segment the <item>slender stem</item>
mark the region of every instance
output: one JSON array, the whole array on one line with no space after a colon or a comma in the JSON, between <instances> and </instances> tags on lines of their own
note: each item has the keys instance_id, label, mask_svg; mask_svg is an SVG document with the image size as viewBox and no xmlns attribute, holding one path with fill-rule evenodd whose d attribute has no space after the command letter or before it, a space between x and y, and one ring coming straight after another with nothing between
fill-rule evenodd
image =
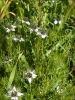
<instances>
[{"instance_id":1,"label":"slender stem","mask_svg":"<svg viewBox=\"0 0 75 100\"><path fill-rule=\"evenodd\" d=\"M30 95L31 93L31 82L30 84Z\"/></svg>"},{"instance_id":2,"label":"slender stem","mask_svg":"<svg viewBox=\"0 0 75 100\"><path fill-rule=\"evenodd\" d=\"M70 13L75 6L75 2L68 11L66 15L65 16L65 23Z\"/></svg>"},{"instance_id":3,"label":"slender stem","mask_svg":"<svg viewBox=\"0 0 75 100\"><path fill-rule=\"evenodd\" d=\"M31 82L30 85L30 100L32 100L31 88Z\"/></svg>"}]
</instances>

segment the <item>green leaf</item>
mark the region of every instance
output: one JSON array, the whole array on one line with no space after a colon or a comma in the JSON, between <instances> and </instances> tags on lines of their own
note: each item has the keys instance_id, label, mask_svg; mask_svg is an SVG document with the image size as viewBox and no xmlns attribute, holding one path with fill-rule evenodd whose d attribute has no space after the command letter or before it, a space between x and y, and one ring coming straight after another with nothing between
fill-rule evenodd
<instances>
[{"instance_id":1,"label":"green leaf","mask_svg":"<svg viewBox=\"0 0 75 100\"><path fill-rule=\"evenodd\" d=\"M16 68L16 66L13 67L15 68L13 68L11 73L9 79L7 87L7 89L9 89L14 79Z\"/></svg>"}]
</instances>

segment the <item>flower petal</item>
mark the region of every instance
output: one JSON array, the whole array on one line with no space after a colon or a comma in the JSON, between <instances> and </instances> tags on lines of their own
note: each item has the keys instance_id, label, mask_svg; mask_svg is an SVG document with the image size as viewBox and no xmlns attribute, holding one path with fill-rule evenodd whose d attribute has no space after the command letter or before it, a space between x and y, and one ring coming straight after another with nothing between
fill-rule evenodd
<instances>
[{"instance_id":1,"label":"flower petal","mask_svg":"<svg viewBox=\"0 0 75 100\"><path fill-rule=\"evenodd\" d=\"M37 35L41 35L41 32L37 31Z\"/></svg>"},{"instance_id":2,"label":"flower petal","mask_svg":"<svg viewBox=\"0 0 75 100\"><path fill-rule=\"evenodd\" d=\"M28 21L25 22L27 23L25 24L30 25L30 22Z\"/></svg>"},{"instance_id":3,"label":"flower petal","mask_svg":"<svg viewBox=\"0 0 75 100\"><path fill-rule=\"evenodd\" d=\"M12 91L16 91L16 87L14 86L12 90Z\"/></svg>"},{"instance_id":4,"label":"flower petal","mask_svg":"<svg viewBox=\"0 0 75 100\"><path fill-rule=\"evenodd\" d=\"M36 74L32 74L32 78L36 78L38 76Z\"/></svg>"},{"instance_id":5,"label":"flower petal","mask_svg":"<svg viewBox=\"0 0 75 100\"><path fill-rule=\"evenodd\" d=\"M11 25L12 29L15 29L16 27L17 26Z\"/></svg>"},{"instance_id":6,"label":"flower petal","mask_svg":"<svg viewBox=\"0 0 75 100\"><path fill-rule=\"evenodd\" d=\"M10 30L14 32L16 30L13 28Z\"/></svg>"},{"instance_id":7,"label":"flower petal","mask_svg":"<svg viewBox=\"0 0 75 100\"><path fill-rule=\"evenodd\" d=\"M11 100L18 100L18 97L11 97Z\"/></svg>"},{"instance_id":8,"label":"flower petal","mask_svg":"<svg viewBox=\"0 0 75 100\"><path fill-rule=\"evenodd\" d=\"M6 28L6 33L9 33L10 31L10 29L8 28Z\"/></svg>"},{"instance_id":9,"label":"flower petal","mask_svg":"<svg viewBox=\"0 0 75 100\"><path fill-rule=\"evenodd\" d=\"M32 80L32 78L27 78L29 82L30 84Z\"/></svg>"},{"instance_id":10,"label":"flower petal","mask_svg":"<svg viewBox=\"0 0 75 100\"><path fill-rule=\"evenodd\" d=\"M41 36L43 39L47 37L49 37L45 34L41 34Z\"/></svg>"},{"instance_id":11,"label":"flower petal","mask_svg":"<svg viewBox=\"0 0 75 100\"><path fill-rule=\"evenodd\" d=\"M25 23L24 19L23 21L22 19L22 23Z\"/></svg>"},{"instance_id":12,"label":"flower petal","mask_svg":"<svg viewBox=\"0 0 75 100\"><path fill-rule=\"evenodd\" d=\"M59 23L58 22L55 18L54 23L55 25Z\"/></svg>"},{"instance_id":13,"label":"flower petal","mask_svg":"<svg viewBox=\"0 0 75 100\"><path fill-rule=\"evenodd\" d=\"M23 93L17 92L17 96L19 96L23 95Z\"/></svg>"}]
</instances>

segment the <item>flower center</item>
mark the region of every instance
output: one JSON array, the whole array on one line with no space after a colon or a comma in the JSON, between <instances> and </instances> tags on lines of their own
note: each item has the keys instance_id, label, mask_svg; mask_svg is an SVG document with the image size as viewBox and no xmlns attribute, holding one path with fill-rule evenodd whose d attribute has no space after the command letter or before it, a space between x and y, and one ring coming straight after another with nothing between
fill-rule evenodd
<instances>
[{"instance_id":1,"label":"flower center","mask_svg":"<svg viewBox=\"0 0 75 100\"><path fill-rule=\"evenodd\" d=\"M16 97L17 96L17 92L15 91L11 93L11 96L14 97L15 96Z\"/></svg>"},{"instance_id":2,"label":"flower center","mask_svg":"<svg viewBox=\"0 0 75 100\"><path fill-rule=\"evenodd\" d=\"M42 32L40 33L44 35L46 33Z\"/></svg>"},{"instance_id":3,"label":"flower center","mask_svg":"<svg viewBox=\"0 0 75 100\"><path fill-rule=\"evenodd\" d=\"M13 28L11 24L8 28L11 29Z\"/></svg>"},{"instance_id":4,"label":"flower center","mask_svg":"<svg viewBox=\"0 0 75 100\"><path fill-rule=\"evenodd\" d=\"M32 75L29 71L26 76L29 78L32 78Z\"/></svg>"}]
</instances>

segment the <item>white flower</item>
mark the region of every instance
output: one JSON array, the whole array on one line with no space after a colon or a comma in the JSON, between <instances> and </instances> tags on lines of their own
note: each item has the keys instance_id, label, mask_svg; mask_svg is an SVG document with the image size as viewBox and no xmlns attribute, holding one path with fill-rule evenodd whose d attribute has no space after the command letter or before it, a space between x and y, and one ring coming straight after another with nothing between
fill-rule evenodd
<instances>
[{"instance_id":1,"label":"white flower","mask_svg":"<svg viewBox=\"0 0 75 100\"><path fill-rule=\"evenodd\" d=\"M19 42L24 42L24 40L25 39L21 38L20 37Z\"/></svg>"},{"instance_id":2,"label":"white flower","mask_svg":"<svg viewBox=\"0 0 75 100\"><path fill-rule=\"evenodd\" d=\"M22 19L22 23L25 23L24 19L23 21Z\"/></svg>"},{"instance_id":3,"label":"white flower","mask_svg":"<svg viewBox=\"0 0 75 100\"><path fill-rule=\"evenodd\" d=\"M58 23L61 24L61 20L59 20Z\"/></svg>"},{"instance_id":4,"label":"white flower","mask_svg":"<svg viewBox=\"0 0 75 100\"><path fill-rule=\"evenodd\" d=\"M62 93L64 91L58 86L56 89L56 90L58 93Z\"/></svg>"},{"instance_id":5,"label":"white flower","mask_svg":"<svg viewBox=\"0 0 75 100\"><path fill-rule=\"evenodd\" d=\"M33 71L29 71L24 74L24 79L26 77L28 80L30 84L31 82L33 81L31 80L37 77L37 75L33 73L35 72Z\"/></svg>"},{"instance_id":6,"label":"white flower","mask_svg":"<svg viewBox=\"0 0 75 100\"><path fill-rule=\"evenodd\" d=\"M41 28L37 27L33 30L36 32L38 32L40 29Z\"/></svg>"},{"instance_id":7,"label":"white flower","mask_svg":"<svg viewBox=\"0 0 75 100\"><path fill-rule=\"evenodd\" d=\"M37 35L41 35L41 32L39 31L37 31Z\"/></svg>"},{"instance_id":8,"label":"white flower","mask_svg":"<svg viewBox=\"0 0 75 100\"><path fill-rule=\"evenodd\" d=\"M4 64L5 63L13 62L11 61L14 59L12 59L7 56L5 56Z\"/></svg>"},{"instance_id":9,"label":"white flower","mask_svg":"<svg viewBox=\"0 0 75 100\"><path fill-rule=\"evenodd\" d=\"M18 2L15 3L18 5Z\"/></svg>"},{"instance_id":10,"label":"white flower","mask_svg":"<svg viewBox=\"0 0 75 100\"><path fill-rule=\"evenodd\" d=\"M6 32L9 33L10 31L10 29L8 28L6 28Z\"/></svg>"},{"instance_id":11,"label":"white flower","mask_svg":"<svg viewBox=\"0 0 75 100\"><path fill-rule=\"evenodd\" d=\"M8 93L11 98L11 100L18 100L18 96L22 96L24 94L17 91L15 85L12 90L11 88L10 92L9 90Z\"/></svg>"},{"instance_id":12,"label":"white flower","mask_svg":"<svg viewBox=\"0 0 75 100\"><path fill-rule=\"evenodd\" d=\"M18 97L11 97L11 100L18 100Z\"/></svg>"},{"instance_id":13,"label":"white flower","mask_svg":"<svg viewBox=\"0 0 75 100\"><path fill-rule=\"evenodd\" d=\"M30 34L34 31L31 27L29 30L30 30Z\"/></svg>"},{"instance_id":14,"label":"white flower","mask_svg":"<svg viewBox=\"0 0 75 100\"><path fill-rule=\"evenodd\" d=\"M18 38L14 37L13 39L14 41L18 41Z\"/></svg>"},{"instance_id":15,"label":"white flower","mask_svg":"<svg viewBox=\"0 0 75 100\"><path fill-rule=\"evenodd\" d=\"M38 27L35 28L34 26L33 28L32 28L29 29L31 34L33 31L37 33L38 33L40 28Z\"/></svg>"},{"instance_id":16,"label":"white flower","mask_svg":"<svg viewBox=\"0 0 75 100\"><path fill-rule=\"evenodd\" d=\"M8 63L12 61L12 59L8 59L10 60L5 60L4 63Z\"/></svg>"},{"instance_id":17,"label":"white flower","mask_svg":"<svg viewBox=\"0 0 75 100\"><path fill-rule=\"evenodd\" d=\"M53 3L56 1L52 0Z\"/></svg>"},{"instance_id":18,"label":"white flower","mask_svg":"<svg viewBox=\"0 0 75 100\"><path fill-rule=\"evenodd\" d=\"M56 18L54 21L55 26L57 23L58 25L58 22Z\"/></svg>"},{"instance_id":19,"label":"white flower","mask_svg":"<svg viewBox=\"0 0 75 100\"><path fill-rule=\"evenodd\" d=\"M20 42L24 42L24 40L21 36L21 38L14 37L13 39L15 42L19 41Z\"/></svg>"},{"instance_id":20,"label":"white flower","mask_svg":"<svg viewBox=\"0 0 75 100\"><path fill-rule=\"evenodd\" d=\"M57 24L61 24L61 20L59 20L55 19L54 22L55 26Z\"/></svg>"},{"instance_id":21,"label":"white flower","mask_svg":"<svg viewBox=\"0 0 75 100\"><path fill-rule=\"evenodd\" d=\"M36 32L37 34L35 35L40 35L43 39L47 37L48 37L46 33L38 31Z\"/></svg>"},{"instance_id":22,"label":"white flower","mask_svg":"<svg viewBox=\"0 0 75 100\"><path fill-rule=\"evenodd\" d=\"M28 21L25 22L27 23L25 24L30 25L30 22Z\"/></svg>"},{"instance_id":23,"label":"white flower","mask_svg":"<svg viewBox=\"0 0 75 100\"><path fill-rule=\"evenodd\" d=\"M16 26L12 25L8 28L6 28L6 32L9 33L11 31L15 31Z\"/></svg>"},{"instance_id":24,"label":"white flower","mask_svg":"<svg viewBox=\"0 0 75 100\"><path fill-rule=\"evenodd\" d=\"M30 25L30 22L28 21L22 20L22 23L27 23L25 24Z\"/></svg>"},{"instance_id":25,"label":"white flower","mask_svg":"<svg viewBox=\"0 0 75 100\"><path fill-rule=\"evenodd\" d=\"M43 39L47 37L48 37L46 33L42 34L41 35L41 36Z\"/></svg>"}]
</instances>

